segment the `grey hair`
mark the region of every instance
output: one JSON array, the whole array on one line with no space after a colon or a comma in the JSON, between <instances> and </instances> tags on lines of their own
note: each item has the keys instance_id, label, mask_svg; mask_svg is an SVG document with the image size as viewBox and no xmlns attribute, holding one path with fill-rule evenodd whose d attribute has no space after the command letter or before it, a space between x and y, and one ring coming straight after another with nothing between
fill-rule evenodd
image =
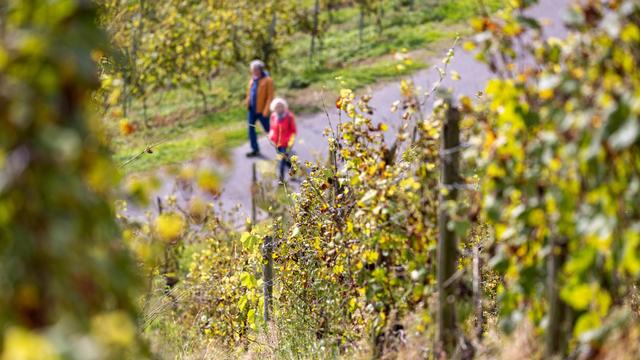
<instances>
[{"instance_id":1,"label":"grey hair","mask_svg":"<svg viewBox=\"0 0 640 360\"><path fill-rule=\"evenodd\" d=\"M257 60L253 60L250 64L250 69L252 70L257 67L261 68L259 69L264 69L265 65L263 61L256 59Z\"/></svg>"},{"instance_id":2,"label":"grey hair","mask_svg":"<svg viewBox=\"0 0 640 360\"><path fill-rule=\"evenodd\" d=\"M276 107L278 104L282 104L284 107L284 108L288 110L288 106L287 102L283 98L277 97L274 99L273 99L270 105L270 111L273 112L274 112Z\"/></svg>"}]
</instances>

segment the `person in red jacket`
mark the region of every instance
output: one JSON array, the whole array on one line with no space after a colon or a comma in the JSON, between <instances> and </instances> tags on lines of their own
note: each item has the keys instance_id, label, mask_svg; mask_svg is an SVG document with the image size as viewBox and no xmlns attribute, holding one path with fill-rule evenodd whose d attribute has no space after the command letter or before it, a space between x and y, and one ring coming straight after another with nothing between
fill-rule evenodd
<instances>
[{"instance_id":1,"label":"person in red jacket","mask_svg":"<svg viewBox=\"0 0 640 360\"><path fill-rule=\"evenodd\" d=\"M288 106L285 100L281 98L275 98L270 105L271 113L269 131L269 138L280 156L279 173L280 182L284 182L285 169L291 167L290 157L291 153L291 149L294 143L297 132L294 115L289 111Z\"/></svg>"}]
</instances>

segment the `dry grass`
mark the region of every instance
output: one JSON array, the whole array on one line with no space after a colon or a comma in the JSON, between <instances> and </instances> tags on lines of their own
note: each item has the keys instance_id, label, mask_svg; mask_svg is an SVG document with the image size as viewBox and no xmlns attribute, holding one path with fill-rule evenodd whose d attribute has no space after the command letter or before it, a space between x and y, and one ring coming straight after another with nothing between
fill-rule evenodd
<instances>
[{"instance_id":1,"label":"dry grass","mask_svg":"<svg viewBox=\"0 0 640 360\"><path fill-rule=\"evenodd\" d=\"M317 352L297 353L286 350L286 339L282 330L272 323L266 331L260 331L255 338L248 341L245 348L229 349L205 336L197 336L186 340L179 350L166 348L169 344L163 343L161 337L156 337L152 347L154 351L162 359L195 360L229 360L233 359L252 360L311 359L334 359L330 352ZM474 359L490 360L546 359L543 346L536 334L533 326L530 322L524 321L512 335L502 335L493 323L481 344L474 344L476 353ZM640 353L640 329L634 321L612 332L602 343L585 344L577 349L572 358L578 360L638 360ZM424 329L424 325L419 314L415 313L406 317L403 321L404 330L400 341L396 342L394 347L387 346L381 360L430 359L434 359L432 334ZM362 339L352 350L340 355L339 359L360 360L374 359L374 350L369 339ZM441 357L437 359L467 359L459 352L450 357Z\"/></svg>"},{"instance_id":2,"label":"dry grass","mask_svg":"<svg viewBox=\"0 0 640 360\"><path fill-rule=\"evenodd\" d=\"M490 335L486 341L488 344L486 347L488 351L478 357L481 359L500 359L504 360L521 359L542 359L542 349L538 340L535 336L535 330L532 324L528 321L523 321L521 325L517 328L513 334L508 336L500 333L495 327L490 331Z\"/></svg>"}]
</instances>

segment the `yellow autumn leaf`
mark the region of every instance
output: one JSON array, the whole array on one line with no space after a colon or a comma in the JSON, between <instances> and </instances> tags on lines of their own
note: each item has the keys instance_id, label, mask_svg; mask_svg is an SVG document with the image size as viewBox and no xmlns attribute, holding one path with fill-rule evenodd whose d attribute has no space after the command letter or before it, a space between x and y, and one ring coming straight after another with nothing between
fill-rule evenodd
<instances>
[{"instance_id":1,"label":"yellow autumn leaf","mask_svg":"<svg viewBox=\"0 0 640 360\"><path fill-rule=\"evenodd\" d=\"M213 171L209 170L205 170L200 172L197 179L197 183L200 188L205 191L213 195L219 194L220 190L220 185L221 181L219 175Z\"/></svg>"},{"instance_id":2,"label":"yellow autumn leaf","mask_svg":"<svg viewBox=\"0 0 640 360\"><path fill-rule=\"evenodd\" d=\"M53 344L47 339L38 333L25 329L16 327L12 327L5 331L3 350L1 360L52 360L61 359L60 355L56 350Z\"/></svg>"},{"instance_id":3,"label":"yellow autumn leaf","mask_svg":"<svg viewBox=\"0 0 640 360\"><path fill-rule=\"evenodd\" d=\"M182 234L185 228L185 222L182 216L174 213L165 213L167 214L162 214L156 218L154 225L155 225L155 230L159 237L163 240L169 242L177 240Z\"/></svg>"},{"instance_id":4,"label":"yellow autumn leaf","mask_svg":"<svg viewBox=\"0 0 640 360\"><path fill-rule=\"evenodd\" d=\"M192 218L198 222L203 221L206 216L207 212L207 207L208 207L207 203L198 197L194 197L191 201L189 205L189 214Z\"/></svg>"},{"instance_id":5,"label":"yellow autumn leaf","mask_svg":"<svg viewBox=\"0 0 640 360\"><path fill-rule=\"evenodd\" d=\"M136 329L131 319L126 312L119 310L100 314L93 317L91 321L91 329L92 333L97 340L107 345L112 346L126 347L134 343L136 333Z\"/></svg>"}]
</instances>

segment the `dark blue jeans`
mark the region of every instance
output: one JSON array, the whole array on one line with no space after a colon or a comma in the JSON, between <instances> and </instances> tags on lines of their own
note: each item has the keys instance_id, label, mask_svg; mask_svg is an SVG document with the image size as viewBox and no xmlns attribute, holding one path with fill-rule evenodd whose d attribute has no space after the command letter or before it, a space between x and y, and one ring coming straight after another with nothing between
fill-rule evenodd
<instances>
[{"instance_id":1,"label":"dark blue jeans","mask_svg":"<svg viewBox=\"0 0 640 360\"><path fill-rule=\"evenodd\" d=\"M259 120L262 126L267 134L269 131L269 119L262 114L258 114L254 111L250 109L248 113L248 118L249 136L251 147L253 151L259 152L259 148L257 139L256 126L256 120Z\"/></svg>"},{"instance_id":2,"label":"dark blue jeans","mask_svg":"<svg viewBox=\"0 0 640 360\"><path fill-rule=\"evenodd\" d=\"M279 166L279 171L280 181L284 181L284 179L286 168L291 168L292 165L289 156L291 155L286 147L278 147L277 150L278 154L281 156L281 160Z\"/></svg>"}]
</instances>

